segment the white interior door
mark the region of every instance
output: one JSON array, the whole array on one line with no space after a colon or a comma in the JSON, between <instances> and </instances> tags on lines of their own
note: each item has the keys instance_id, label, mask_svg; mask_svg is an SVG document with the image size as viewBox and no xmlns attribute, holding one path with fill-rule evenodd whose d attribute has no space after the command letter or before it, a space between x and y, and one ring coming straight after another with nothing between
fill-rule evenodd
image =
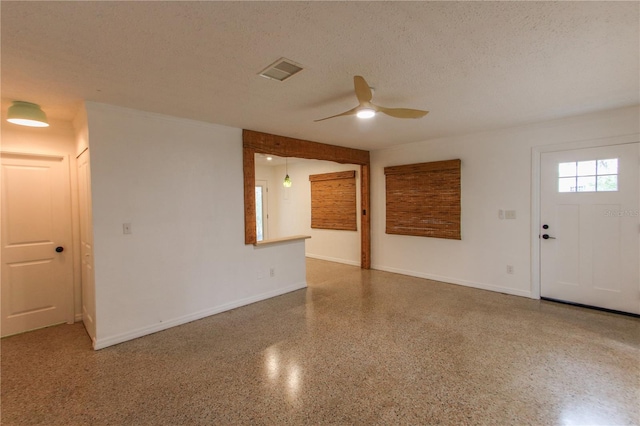
<instances>
[{"instance_id":1,"label":"white interior door","mask_svg":"<svg viewBox=\"0 0 640 426\"><path fill-rule=\"evenodd\" d=\"M73 257L71 247L71 227L69 165L66 157L40 156L2 153L1 215L2 272L1 294L2 318L1 335L5 336L64 322L73 323Z\"/></svg>"},{"instance_id":2,"label":"white interior door","mask_svg":"<svg viewBox=\"0 0 640 426\"><path fill-rule=\"evenodd\" d=\"M540 225L541 297L632 313L640 314L640 288L639 147L639 143L545 153L541 157L541 221Z\"/></svg>"},{"instance_id":3,"label":"white interior door","mask_svg":"<svg viewBox=\"0 0 640 426\"><path fill-rule=\"evenodd\" d=\"M83 322L88 333L94 342L96 337L95 310L95 287L93 263L93 235L91 201L90 170L90 163L89 150L87 149L77 158L78 178L78 191L80 227L82 298L82 314Z\"/></svg>"}]
</instances>

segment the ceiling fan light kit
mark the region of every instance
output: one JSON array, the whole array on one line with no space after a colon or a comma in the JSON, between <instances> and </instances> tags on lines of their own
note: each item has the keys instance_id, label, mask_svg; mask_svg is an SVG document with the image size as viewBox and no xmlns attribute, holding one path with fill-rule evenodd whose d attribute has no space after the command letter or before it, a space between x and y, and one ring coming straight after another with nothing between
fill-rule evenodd
<instances>
[{"instance_id":1,"label":"ceiling fan light kit","mask_svg":"<svg viewBox=\"0 0 640 426\"><path fill-rule=\"evenodd\" d=\"M356 113L357 117L364 119L366 119L374 117L376 113L376 111L370 108L362 108Z\"/></svg>"},{"instance_id":2,"label":"ceiling fan light kit","mask_svg":"<svg viewBox=\"0 0 640 426\"><path fill-rule=\"evenodd\" d=\"M355 93L360 105L345 112L335 115L316 120L316 122L342 116L355 115L360 118L371 118L379 112L395 118L420 118L425 116L430 111L404 108L389 108L376 105L371 102L373 94L369 85L362 76L354 76L354 81Z\"/></svg>"}]
</instances>

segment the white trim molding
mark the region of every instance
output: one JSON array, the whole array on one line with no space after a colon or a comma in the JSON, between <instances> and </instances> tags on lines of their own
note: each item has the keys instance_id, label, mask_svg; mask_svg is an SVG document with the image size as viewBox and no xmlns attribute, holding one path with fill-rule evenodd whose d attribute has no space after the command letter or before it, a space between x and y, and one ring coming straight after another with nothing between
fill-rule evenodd
<instances>
[{"instance_id":1,"label":"white trim molding","mask_svg":"<svg viewBox=\"0 0 640 426\"><path fill-rule=\"evenodd\" d=\"M372 266L373 269L394 273L422 278L449 284L459 285L483 290L487 290L500 293L524 297L532 298L531 293L528 291L492 285L491 284L481 283L432 274L425 273L389 267L383 266Z\"/></svg>"},{"instance_id":2,"label":"white trim molding","mask_svg":"<svg viewBox=\"0 0 640 426\"><path fill-rule=\"evenodd\" d=\"M355 266L360 266L360 261L357 261L339 258L335 258L327 256L312 254L308 253L304 255L308 258L311 258L321 260L328 261L345 264Z\"/></svg>"},{"instance_id":3,"label":"white trim molding","mask_svg":"<svg viewBox=\"0 0 640 426\"><path fill-rule=\"evenodd\" d=\"M93 350L99 350L117 344L121 343L181 325L240 307L298 290L308 287L306 281L286 287L278 289L250 297L207 309L187 315L129 331L128 332L106 337L99 337L94 341Z\"/></svg>"}]
</instances>

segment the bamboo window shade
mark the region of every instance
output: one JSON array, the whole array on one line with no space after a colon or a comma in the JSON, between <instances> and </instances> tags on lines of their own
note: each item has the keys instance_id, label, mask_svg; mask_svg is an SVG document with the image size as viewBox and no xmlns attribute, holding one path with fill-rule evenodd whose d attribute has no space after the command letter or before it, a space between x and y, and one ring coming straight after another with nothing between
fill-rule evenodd
<instances>
[{"instance_id":1,"label":"bamboo window shade","mask_svg":"<svg viewBox=\"0 0 640 426\"><path fill-rule=\"evenodd\" d=\"M356 183L355 170L349 171L312 175L309 176L311 188L311 228L320 229L347 230L357 231Z\"/></svg>"},{"instance_id":2,"label":"bamboo window shade","mask_svg":"<svg viewBox=\"0 0 640 426\"><path fill-rule=\"evenodd\" d=\"M389 167L384 168L386 184L386 233L461 240L461 163L459 159L451 160Z\"/></svg>"}]
</instances>

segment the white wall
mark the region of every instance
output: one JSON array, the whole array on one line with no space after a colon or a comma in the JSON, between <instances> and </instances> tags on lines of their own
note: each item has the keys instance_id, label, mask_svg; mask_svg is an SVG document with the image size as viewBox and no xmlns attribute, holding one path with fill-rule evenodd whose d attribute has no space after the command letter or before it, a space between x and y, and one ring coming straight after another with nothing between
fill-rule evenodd
<instances>
[{"instance_id":1,"label":"white wall","mask_svg":"<svg viewBox=\"0 0 640 426\"><path fill-rule=\"evenodd\" d=\"M636 134L640 132L640 108L632 107L507 129L445 138L410 144L372 152L372 268L524 296L532 296L532 234L531 229L532 207L532 149L537 146L558 144ZM385 181L383 167L451 159L462 159L462 241L385 234ZM513 220L498 220L498 209L516 210L517 218ZM506 264L514 266L514 274L509 276L506 272Z\"/></svg>"},{"instance_id":2,"label":"white wall","mask_svg":"<svg viewBox=\"0 0 640 426\"><path fill-rule=\"evenodd\" d=\"M361 234L360 216L358 213L361 209L360 182L360 167L356 165L341 164L327 161L294 159L288 163L288 173L292 181L291 188L283 188L282 182L286 173L284 166L271 167L274 171L273 175L274 183L270 187L269 195L270 221L270 238L275 238L296 235L310 235L306 245L306 255L309 257L360 266ZM311 196L309 176L315 174L339 172L348 170L356 170L356 176L357 198L356 203L357 231L311 229Z\"/></svg>"},{"instance_id":3,"label":"white wall","mask_svg":"<svg viewBox=\"0 0 640 426\"><path fill-rule=\"evenodd\" d=\"M258 248L244 244L244 222L241 130L93 103L87 103L91 156L96 301L97 349L219 312L306 286L303 240ZM123 235L123 223L131 223L132 235ZM269 268L275 268L275 277L269 277Z\"/></svg>"},{"instance_id":4,"label":"white wall","mask_svg":"<svg viewBox=\"0 0 640 426\"><path fill-rule=\"evenodd\" d=\"M77 254L79 250L79 238L77 192L76 154L74 139L74 130L71 122L53 119L49 119L50 126L46 128L33 128L6 123L6 108L3 108L1 131L1 151L35 154L64 156L68 158L69 169L71 209L72 217L72 248L67 248L74 261L73 265L74 311L76 321L81 320L82 309L81 304L81 272Z\"/></svg>"}]
</instances>

